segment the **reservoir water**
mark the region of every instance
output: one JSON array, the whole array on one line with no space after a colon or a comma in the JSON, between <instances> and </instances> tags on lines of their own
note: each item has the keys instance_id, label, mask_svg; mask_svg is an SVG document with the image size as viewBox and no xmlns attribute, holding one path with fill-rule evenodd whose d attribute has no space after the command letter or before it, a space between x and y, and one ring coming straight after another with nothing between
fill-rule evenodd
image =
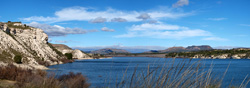
<instances>
[{"instance_id":1,"label":"reservoir water","mask_svg":"<svg viewBox=\"0 0 250 88\"><path fill-rule=\"evenodd\" d=\"M54 65L49 67L50 68L49 72L54 72L59 75L68 73L69 72L75 72L75 73L79 72L86 76L88 78L88 82L91 83L91 87L101 87L106 86L115 85L120 82L118 81L124 78L124 74L125 72L128 76L133 74L135 67L137 70L137 72L142 71L147 71L149 65L150 69L154 69L158 67L163 67L167 65L172 63L173 59L169 58L162 58L140 57L112 57L114 58L101 59L79 60L74 61L76 62L58 65ZM246 77L246 80L250 79L249 78L248 74L250 73L250 60L246 59L201 59L203 60L197 59L192 59L190 63L190 64L196 62L200 61L200 62L204 68L204 70L208 70L211 69L213 74L214 75L218 78L221 78L226 70L228 68L227 72L223 80L223 84L222 87L226 87L231 84L232 85L239 86ZM175 63L182 62L183 60L187 62L191 60L189 59L177 59L179 58L175 59ZM250 88L250 84L246 87Z\"/></svg>"}]
</instances>

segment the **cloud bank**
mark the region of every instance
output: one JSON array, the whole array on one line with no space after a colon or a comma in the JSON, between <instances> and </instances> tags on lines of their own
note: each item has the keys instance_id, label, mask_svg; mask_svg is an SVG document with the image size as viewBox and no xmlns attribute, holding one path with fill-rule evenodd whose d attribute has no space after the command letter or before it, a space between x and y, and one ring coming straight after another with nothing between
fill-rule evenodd
<instances>
[{"instance_id":1,"label":"cloud bank","mask_svg":"<svg viewBox=\"0 0 250 88\"><path fill-rule=\"evenodd\" d=\"M146 37L155 38L159 38L180 39L192 37L211 36L213 35L209 32L204 30L198 29L191 29L187 27L177 26L179 25L162 24L155 24L143 23L145 24L138 25L134 25L127 30L129 31L125 34L114 36L118 38L125 37Z\"/></svg>"},{"instance_id":2,"label":"cloud bank","mask_svg":"<svg viewBox=\"0 0 250 88\"><path fill-rule=\"evenodd\" d=\"M57 25L52 25L54 26L46 24L41 24L37 22L30 22L32 23L28 24L30 26L42 29L46 34L49 34L47 35L51 37L56 36L65 36L69 34L85 34L89 32L97 32L97 30L87 30L79 28L67 28Z\"/></svg>"},{"instance_id":3,"label":"cloud bank","mask_svg":"<svg viewBox=\"0 0 250 88\"><path fill-rule=\"evenodd\" d=\"M20 18L21 20L29 22L34 22L32 21L39 22L53 22L72 21L88 21L94 23L111 22L134 22L143 21L140 19L147 19L149 18L157 20L162 19L174 19L183 17L188 16L193 14L193 12L188 12L188 13L176 11L173 10L175 9L169 8L162 8L158 10L137 11L125 11L117 10L110 8L103 10L102 11L84 7L68 7L70 8L65 8L54 13L54 16L46 16L48 17L42 16L33 16L25 18Z\"/></svg>"}]
</instances>

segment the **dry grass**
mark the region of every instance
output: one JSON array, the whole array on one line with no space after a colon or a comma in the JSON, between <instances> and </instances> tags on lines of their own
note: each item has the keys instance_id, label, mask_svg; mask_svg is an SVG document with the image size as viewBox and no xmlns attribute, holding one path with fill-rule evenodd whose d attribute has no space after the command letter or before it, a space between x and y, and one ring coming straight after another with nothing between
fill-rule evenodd
<instances>
[{"instance_id":1,"label":"dry grass","mask_svg":"<svg viewBox=\"0 0 250 88\"><path fill-rule=\"evenodd\" d=\"M162 66L159 66L155 68L151 69L149 64L146 70L141 71L136 67L131 75L127 73L128 67L123 75L123 78L118 82L117 82L115 86L111 85L106 87L115 88L221 88L223 78L226 74L227 68L225 72L220 78L216 77L213 73L213 64L210 65L208 70L205 70L206 67L200 62L193 62L184 60L176 63L175 60L167 62ZM48 75L45 71L39 70L34 71L25 69L18 68L12 65L10 65L4 68L0 66L0 79L6 80L10 80L15 81L15 86L12 85L13 88L86 88L90 86L86 81L87 79L80 73L74 73L70 72L69 74L65 74L57 77L53 74ZM245 88L250 80L246 77L240 85L234 86L228 85L229 88ZM227 67L229 68L230 63Z\"/></svg>"},{"instance_id":2,"label":"dry grass","mask_svg":"<svg viewBox=\"0 0 250 88\"><path fill-rule=\"evenodd\" d=\"M45 71L39 70L31 70L18 68L13 65L11 65L4 67L0 67L0 79L3 80L8 80L15 81L15 85L9 85L13 88L86 88L90 86L87 82L86 80L88 80L80 73L75 73L77 74L70 72L69 74L65 74L61 76L57 77L53 74L48 75ZM1 88L1 85L0 87Z\"/></svg>"},{"instance_id":3,"label":"dry grass","mask_svg":"<svg viewBox=\"0 0 250 88\"><path fill-rule=\"evenodd\" d=\"M65 74L59 77L58 80L64 83L64 84L61 85L65 87L68 88L86 88L90 86L86 81L86 79L81 73L77 73L75 74L72 72L68 73L70 74Z\"/></svg>"},{"instance_id":4,"label":"dry grass","mask_svg":"<svg viewBox=\"0 0 250 88\"><path fill-rule=\"evenodd\" d=\"M117 82L115 86L111 85L107 87L122 88L221 88L223 78L226 75L227 69L224 70L226 70L224 74L222 74L222 77L216 77L213 73L213 65L212 63L208 70L205 70L205 66L199 61L197 62L193 62L184 60L181 62L177 62L176 64L175 60L163 64L165 65L163 66L159 66L155 68L151 69L149 64L148 67L146 71L138 71L136 66L132 75L128 75L127 70L126 68L126 70L121 81ZM250 80L246 81L247 77L245 81L244 79L242 83L238 88L246 88L247 85L249 81ZM228 86L229 88L234 86L228 85Z\"/></svg>"}]
</instances>

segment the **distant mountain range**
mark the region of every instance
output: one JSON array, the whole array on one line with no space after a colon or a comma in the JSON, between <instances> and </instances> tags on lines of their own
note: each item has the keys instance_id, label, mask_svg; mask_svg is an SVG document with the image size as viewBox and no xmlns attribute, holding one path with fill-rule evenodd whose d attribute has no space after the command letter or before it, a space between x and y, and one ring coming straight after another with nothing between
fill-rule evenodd
<instances>
[{"instance_id":1,"label":"distant mountain range","mask_svg":"<svg viewBox=\"0 0 250 88\"><path fill-rule=\"evenodd\" d=\"M123 49L121 50L126 50L127 52L134 53L142 53L148 51L150 51L150 49ZM84 51L86 53L91 53L91 51L101 50L99 49L88 49L74 48L73 46L73 49L78 49ZM110 48L113 49L121 49L119 48ZM108 48L104 48L102 49L106 49Z\"/></svg>"},{"instance_id":2,"label":"distant mountain range","mask_svg":"<svg viewBox=\"0 0 250 88\"><path fill-rule=\"evenodd\" d=\"M96 54L110 54L123 53L131 53L125 50L119 49L106 48L104 49L103 49L92 51L89 53Z\"/></svg>"},{"instance_id":3,"label":"distant mountain range","mask_svg":"<svg viewBox=\"0 0 250 88\"><path fill-rule=\"evenodd\" d=\"M213 48L211 46L207 45L196 46L192 45L194 46L189 46L185 48L183 47L171 47L167 49L163 50L153 50L146 52L143 53L164 53L179 52L187 52L194 51L209 50L213 50Z\"/></svg>"},{"instance_id":4,"label":"distant mountain range","mask_svg":"<svg viewBox=\"0 0 250 88\"><path fill-rule=\"evenodd\" d=\"M178 52L185 52L194 51L209 50L213 50L213 48L211 46L207 45L202 45L200 46L189 46L185 48L186 47L171 47L167 49L163 50L154 50L142 49L136 50L138 49L122 49L110 48L106 48L102 49L94 50L89 49L89 51L83 50L83 51L87 53L98 54L107 54L122 53L163 53Z\"/></svg>"}]
</instances>

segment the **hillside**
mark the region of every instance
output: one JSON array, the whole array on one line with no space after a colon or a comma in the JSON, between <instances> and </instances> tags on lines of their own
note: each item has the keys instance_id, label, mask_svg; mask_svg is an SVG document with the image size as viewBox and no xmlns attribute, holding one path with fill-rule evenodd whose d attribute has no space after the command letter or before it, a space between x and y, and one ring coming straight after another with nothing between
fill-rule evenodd
<instances>
[{"instance_id":1,"label":"hillside","mask_svg":"<svg viewBox=\"0 0 250 88\"><path fill-rule=\"evenodd\" d=\"M53 44L51 45L59 50L66 49L70 49L71 51L71 48L66 45L62 44Z\"/></svg>"},{"instance_id":2,"label":"hillside","mask_svg":"<svg viewBox=\"0 0 250 88\"><path fill-rule=\"evenodd\" d=\"M112 54L125 53L131 53L125 50L119 49L106 48L104 49L103 49L92 51L89 53L96 54Z\"/></svg>"},{"instance_id":3,"label":"hillside","mask_svg":"<svg viewBox=\"0 0 250 88\"><path fill-rule=\"evenodd\" d=\"M60 44L52 44L52 46L56 48L58 50L64 54L67 53L72 53L73 57L73 58L78 59L91 59L93 58L83 52L77 49L74 50L67 46L68 45Z\"/></svg>"},{"instance_id":4,"label":"hillside","mask_svg":"<svg viewBox=\"0 0 250 88\"><path fill-rule=\"evenodd\" d=\"M46 69L45 65L49 65L60 64L63 62L61 60L65 58L63 54L54 49L48 42L48 35L44 33L44 31L40 29L32 27L26 26L27 25L20 23L22 22L9 22L7 23L0 23L0 65L6 65L12 63L15 65L26 68L31 68Z\"/></svg>"}]
</instances>

